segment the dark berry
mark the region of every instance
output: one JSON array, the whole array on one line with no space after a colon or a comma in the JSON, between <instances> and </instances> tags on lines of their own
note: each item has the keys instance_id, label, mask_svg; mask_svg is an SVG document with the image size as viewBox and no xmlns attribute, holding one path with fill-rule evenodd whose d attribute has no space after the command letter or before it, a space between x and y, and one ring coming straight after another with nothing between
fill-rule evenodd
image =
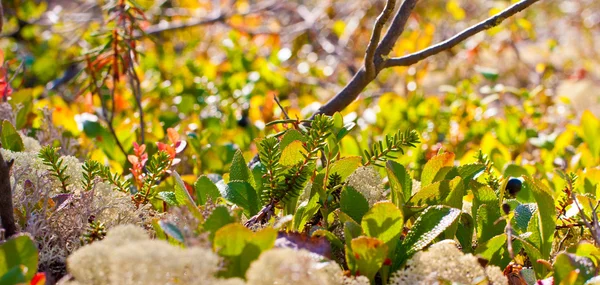
<instances>
[{"instance_id":1,"label":"dark berry","mask_svg":"<svg viewBox=\"0 0 600 285\"><path fill-rule=\"evenodd\" d=\"M511 196L515 196L522 188L522 181L516 178L511 178L506 185L506 189Z\"/></svg>"},{"instance_id":2,"label":"dark berry","mask_svg":"<svg viewBox=\"0 0 600 285\"><path fill-rule=\"evenodd\" d=\"M510 205L506 203L505 202L502 206L502 209L505 214L508 215L510 211Z\"/></svg>"}]
</instances>

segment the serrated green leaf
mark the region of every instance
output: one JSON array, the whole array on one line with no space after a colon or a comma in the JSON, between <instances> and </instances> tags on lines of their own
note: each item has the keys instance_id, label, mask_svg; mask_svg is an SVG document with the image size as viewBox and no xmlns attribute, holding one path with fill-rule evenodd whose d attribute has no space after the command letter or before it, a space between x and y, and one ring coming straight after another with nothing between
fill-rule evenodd
<instances>
[{"instance_id":1,"label":"serrated green leaf","mask_svg":"<svg viewBox=\"0 0 600 285\"><path fill-rule=\"evenodd\" d=\"M469 213L462 212L459 221L458 219L458 224L456 233L456 237L460 244L463 250L463 252L468 253L472 252L473 248L473 235L474 231L475 223L473 219Z\"/></svg>"},{"instance_id":2,"label":"serrated green leaf","mask_svg":"<svg viewBox=\"0 0 600 285\"><path fill-rule=\"evenodd\" d=\"M340 204L340 210L349 216L356 222L361 222L363 216L369 209L369 204L365 197L359 192L352 187L348 186L344 186L341 193Z\"/></svg>"},{"instance_id":3,"label":"serrated green leaf","mask_svg":"<svg viewBox=\"0 0 600 285\"><path fill-rule=\"evenodd\" d=\"M499 220L501 216L500 211L497 205L493 204L484 204L479 207L477 214L477 238L479 244L484 243L495 236L503 233L506 225L506 220Z\"/></svg>"},{"instance_id":4,"label":"serrated green leaf","mask_svg":"<svg viewBox=\"0 0 600 285\"><path fill-rule=\"evenodd\" d=\"M26 280L31 280L37 271L38 261L38 253L37 248L30 236L26 234L21 234L10 238L0 245L0 276L12 272L11 274L17 274L11 270L15 268L20 268L25 267L25 271L24 276Z\"/></svg>"},{"instance_id":5,"label":"serrated green leaf","mask_svg":"<svg viewBox=\"0 0 600 285\"><path fill-rule=\"evenodd\" d=\"M2 123L2 132L0 137L0 141L2 145L2 148L16 152L20 152L24 150L24 145L22 140L20 136L12 124L9 121L5 120Z\"/></svg>"},{"instance_id":6,"label":"serrated green leaf","mask_svg":"<svg viewBox=\"0 0 600 285\"><path fill-rule=\"evenodd\" d=\"M159 192L157 195L158 198L166 202L167 202L168 205L173 206L179 206L175 193L170 191L162 191L164 192Z\"/></svg>"},{"instance_id":7,"label":"serrated green leaf","mask_svg":"<svg viewBox=\"0 0 600 285\"><path fill-rule=\"evenodd\" d=\"M439 154L430 159L425 165L422 172L421 177L421 184L423 187L429 185L434 182L442 180L445 176L452 168L454 164L455 154L447 151L446 153Z\"/></svg>"},{"instance_id":8,"label":"serrated green leaf","mask_svg":"<svg viewBox=\"0 0 600 285\"><path fill-rule=\"evenodd\" d=\"M367 237L362 237L354 238L351 243L352 252L357 268L361 275L366 276L372 283L376 274L382 266L388 254L388 249L385 243L377 238Z\"/></svg>"},{"instance_id":9,"label":"serrated green leaf","mask_svg":"<svg viewBox=\"0 0 600 285\"><path fill-rule=\"evenodd\" d=\"M248 182L240 181L232 181L227 184L221 182L217 184L222 197L240 207L244 210L244 214L248 217L251 217L256 214L259 210L260 205L256 191L252 187Z\"/></svg>"},{"instance_id":10,"label":"serrated green leaf","mask_svg":"<svg viewBox=\"0 0 600 285\"><path fill-rule=\"evenodd\" d=\"M461 212L460 210L444 206L437 205L428 207L417 219L409 232L403 241L401 246L397 247L392 265L391 272L395 271L415 253L425 247L454 223L455 220L460 216Z\"/></svg>"},{"instance_id":11,"label":"serrated green leaf","mask_svg":"<svg viewBox=\"0 0 600 285\"><path fill-rule=\"evenodd\" d=\"M242 153L241 150L237 150L234 155L230 168L230 180L235 180L248 182L254 188L256 188L254 178L250 170L247 165Z\"/></svg>"},{"instance_id":12,"label":"serrated green leaf","mask_svg":"<svg viewBox=\"0 0 600 285\"><path fill-rule=\"evenodd\" d=\"M527 184L528 184L537 203L538 209L540 234L542 241L539 248L543 259L549 259L552 248L553 237L556 229L556 210L554 204L554 199L550 190L545 185L533 178L525 176L524 178Z\"/></svg>"},{"instance_id":13,"label":"serrated green leaf","mask_svg":"<svg viewBox=\"0 0 600 285\"><path fill-rule=\"evenodd\" d=\"M211 213L206 220L203 225L204 230L209 232L209 239L212 243L214 237L217 230L224 226L235 222L235 218L231 216L227 207L223 206L217 206Z\"/></svg>"},{"instance_id":14,"label":"serrated green leaf","mask_svg":"<svg viewBox=\"0 0 600 285\"><path fill-rule=\"evenodd\" d=\"M479 173L485 169L485 165L483 164L478 163L474 163L472 164L468 164L462 165L457 168L459 174L465 184L465 187L469 186L470 181Z\"/></svg>"},{"instance_id":15,"label":"serrated green leaf","mask_svg":"<svg viewBox=\"0 0 600 285\"><path fill-rule=\"evenodd\" d=\"M401 164L391 160L386 161L386 170L391 190L391 199L394 204L398 207L403 207L405 202L411 198L412 194L412 179L409 174L405 167Z\"/></svg>"},{"instance_id":16,"label":"serrated green leaf","mask_svg":"<svg viewBox=\"0 0 600 285\"><path fill-rule=\"evenodd\" d=\"M497 205L498 203L498 199L493 189L486 185L484 185L474 181L470 181L471 188L470 186L472 192L474 196L472 203L472 214L474 221L478 221L477 213L480 206L484 204Z\"/></svg>"},{"instance_id":17,"label":"serrated green leaf","mask_svg":"<svg viewBox=\"0 0 600 285\"><path fill-rule=\"evenodd\" d=\"M537 210L537 205L534 203L529 203L525 204L520 204L515 207L514 213L514 217L511 222L513 228L518 234L526 232L530 221L533 215Z\"/></svg>"},{"instance_id":18,"label":"serrated green leaf","mask_svg":"<svg viewBox=\"0 0 600 285\"><path fill-rule=\"evenodd\" d=\"M377 238L386 244L390 252L390 254L394 252L397 245L399 243L404 223L402 211L400 211L392 202L379 202L374 204L372 208L364 215L361 224L365 236Z\"/></svg>"},{"instance_id":19,"label":"serrated green leaf","mask_svg":"<svg viewBox=\"0 0 600 285\"><path fill-rule=\"evenodd\" d=\"M209 198L213 201L222 196L221 195L218 188L207 176L203 175L198 178L194 184L198 204L203 205L206 203Z\"/></svg>"}]
</instances>

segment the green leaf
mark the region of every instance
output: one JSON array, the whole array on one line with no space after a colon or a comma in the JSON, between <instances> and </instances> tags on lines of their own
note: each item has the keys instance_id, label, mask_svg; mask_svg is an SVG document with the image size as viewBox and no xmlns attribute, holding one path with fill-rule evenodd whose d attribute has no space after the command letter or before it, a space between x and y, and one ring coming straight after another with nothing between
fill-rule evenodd
<instances>
[{"instance_id":1,"label":"green leaf","mask_svg":"<svg viewBox=\"0 0 600 285\"><path fill-rule=\"evenodd\" d=\"M345 213L349 216L355 221L360 223L364 214L369 210L369 204L365 197L359 192L352 187L348 186L344 186L341 194L340 203L340 207L341 211Z\"/></svg>"},{"instance_id":2,"label":"green leaf","mask_svg":"<svg viewBox=\"0 0 600 285\"><path fill-rule=\"evenodd\" d=\"M386 161L386 170L388 177L390 185L391 191L391 199L394 204L399 207L403 207L406 200L410 199L412 195L412 179L405 167L401 164L391 160Z\"/></svg>"},{"instance_id":3,"label":"green leaf","mask_svg":"<svg viewBox=\"0 0 600 285\"><path fill-rule=\"evenodd\" d=\"M320 204L318 204L319 200L319 196L320 195L316 194L311 197L309 201L305 201L301 203L294 215L293 228L298 231L302 231L306 223L317 213L320 208Z\"/></svg>"},{"instance_id":4,"label":"green leaf","mask_svg":"<svg viewBox=\"0 0 600 285\"><path fill-rule=\"evenodd\" d=\"M252 174L245 161L241 150L237 150L234 155L230 168L230 180L234 180L243 181L247 182L251 184L253 188L256 188L255 182Z\"/></svg>"},{"instance_id":5,"label":"green leaf","mask_svg":"<svg viewBox=\"0 0 600 285\"><path fill-rule=\"evenodd\" d=\"M537 278L542 279L546 276L547 269L542 264L537 262L533 262L538 260L542 258L539 250L532 244L528 241L517 236L513 236L514 239L513 244L513 248L516 245L520 245L524 250L528 257L532 262L532 267L533 267Z\"/></svg>"},{"instance_id":6,"label":"green leaf","mask_svg":"<svg viewBox=\"0 0 600 285\"><path fill-rule=\"evenodd\" d=\"M439 154L430 159L425 165L422 172L421 177L421 184L423 187L429 185L434 182L442 180L446 175L453 167L455 157L454 153L447 152L445 153Z\"/></svg>"},{"instance_id":7,"label":"green leaf","mask_svg":"<svg viewBox=\"0 0 600 285\"><path fill-rule=\"evenodd\" d=\"M209 198L214 202L217 198L222 197L217 187L207 176L203 175L198 178L194 184L196 195L197 200L200 205L204 205Z\"/></svg>"},{"instance_id":8,"label":"green leaf","mask_svg":"<svg viewBox=\"0 0 600 285\"><path fill-rule=\"evenodd\" d=\"M507 249L506 245L507 239L507 234L500 234L495 236L494 236L482 243L478 245L475 251L475 254L489 261L490 264L499 264L503 258Z\"/></svg>"},{"instance_id":9,"label":"green leaf","mask_svg":"<svg viewBox=\"0 0 600 285\"><path fill-rule=\"evenodd\" d=\"M293 129L288 129L285 133L282 138L279 144L280 144L280 149L284 149L286 147L291 143L295 141L306 142L306 138L297 130Z\"/></svg>"},{"instance_id":10,"label":"green leaf","mask_svg":"<svg viewBox=\"0 0 600 285\"><path fill-rule=\"evenodd\" d=\"M478 243L484 243L495 236L504 233L504 229L506 225L506 220L499 220L501 216L500 211L497 205L493 204L484 204L479 207L477 214L477 235Z\"/></svg>"},{"instance_id":11,"label":"green leaf","mask_svg":"<svg viewBox=\"0 0 600 285\"><path fill-rule=\"evenodd\" d=\"M505 177L520 177L524 175L529 175L528 171L526 169L519 165L515 164L508 164L504 170L503 175Z\"/></svg>"},{"instance_id":12,"label":"green leaf","mask_svg":"<svg viewBox=\"0 0 600 285\"><path fill-rule=\"evenodd\" d=\"M392 202L379 202L374 204L372 208L364 215L361 224L363 230L366 236L377 238L386 244L390 253L394 252L397 245L400 240L400 236L402 232L404 223L402 211L400 211Z\"/></svg>"},{"instance_id":13,"label":"green leaf","mask_svg":"<svg viewBox=\"0 0 600 285\"><path fill-rule=\"evenodd\" d=\"M173 206L179 206L175 193L170 191L162 191L164 192L160 192L157 194L158 198L166 202L167 202L168 205Z\"/></svg>"},{"instance_id":14,"label":"green leaf","mask_svg":"<svg viewBox=\"0 0 600 285\"><path fill-rule=\"evenodd\" d=\"M12 268L0 276L0 284L5 285L19 285L26 284L27 280L26 281L25 275L28 270L25 266L17 266Z\"/></svg>"},{"instance_id":15,"label":"green leaf","mask_svg":"<svg viewBox=\"0 0 600 285\"><path fill-rule=\"evenodd\" d=\"M596 118L594 114L587 109L582 115L580 124L582 129L581 130L582 137L588 146L594 157L596 158L600 157L600 142L598 139L600 136L600 119Z\"/></svg>"},{"instance_id":16,"label":"green leaf","mask_svg":"<svg viewBox=\"0 0 600 285\"><path fill-rule=\"evenodd\" d=\"M248 182L240 181L232 181L225 185L221 180L217 185L222 196L227 200L237 205L243 209L244 213L247 217L251 217L255 215L259 210L259 202L258 197L256 192Z\"/></svg>"},{"instance_id":17,"label":"green leaf","mask_svg":"<svg viewBox=\"0 0 600 285\"><path fill-rule=\"evenodd\" d=\"M357 237L351 241L351 246L353 255L357 268L361 275L365 276L373 283L376 274L382 266L388 254L388 249L385 243L377 238L367 237Z\"/></svg>"},{"instance_id":18,"label":"green leaf","mask_svg":"<svg viewBox=\"0 0 600 285\"><path fill-rule=\"evenodd\" d=\"M204 219L203 216L199 210L197 206L187 190L185 185L183 181L177 172L173 171L171 174L175 181L174 190L175 197L177 201L178 205L185 205L196 218L202 223Z\"/></svg>"},{"instance_id":19,"label":"green leaf","mask_svg":"<svg viewBox=\"0 0 600 285\"><path fill-rule=\"evenodd\" d=\"M485 169L485 164L475 163L473 164L468 164L462 165L458 167L458 171L459 175L462 179L465 184L465 187L469 186L470 181L479 173Z\"/></svg>"},{"instance_id":20,"label":"green leaf","mask_svg":"<svg viewBox=\"0 0 600 285\"><path fill-rule=\"evenodd\" d=\"M337 160L331 164L329 171L329 175L336 173L341 176L341 180L344 181L359 167L362 166L362 158L359 156L348 156L350 157L345 157L341 159ZM324 174L325 169L320 172Z\"/></svg>"},{"instance_id":21,"label":"green leaf","mask_svg":"<svg viewBox=\"0 0 600 285\"><path fill-rule=\"evenodd\" d=\"M437 205L439 206L430 206L420 215L403 241L401 246L397 247L392 265L391 272L396 270L415 253L428 245L438 236L445 231L448 227L452 225L456 219L460 216L461 212L460 210L444 206Z\"/></svg>"},{"instance_id":22,"label":"green leaf","mask_svg":"<svg viewBox=\"0 0 600 285\"><path fill-rule=\"evenodd\" d=\"M539 248L543 259L549 259L552 248L553 237L555 232L556 222L555 224L556 216L556 210L554 204L554 199L550 190L542 183L534 178L524 176L525 181L529 185L533 195L538 205L538 209L540 234L542 241Z\"/></svg>"},{"instance_id":23,"label":"green leaf","mask_svg":"<svg viewBox=\"0 0 600 285\"><path fill-rule=\"evenodd\" d=\"M291 166L295 165L304 161L304 156L307 153L303 146L303 142L297 140L288 144L282 151L279 163L284 166Z\"/></svg>"},{"instance_id":24,"label":"green leaf","mask_svg":"<svg viewBox=\"0 0 600 285\"><path fill-rule=\"evenodd\" d=\"M5 120L2 123L2 132L0 138L1 143L3 148L16 152L20 152L24 150L24 145L22 140L20 136L12 124L9 121Z\"/></svg>"},{"instance_id":25,"label":"green leaf","mask_svg":"<svg viewBox=\"0 0 600 285\"><path fill-rule=\"evenodd\" d=\"M26 234L23 234L11 237L7 241L0 245L0 276L4 276L5 274L10 273L6 278L11 278L15 276L14 268L20 268L25 267L26 272L25 277L26 280L31 280L37 271L38 261L38 255L37 248L30 236Z\"/></svg>"},{"instance_id":26,"label":"green leaf","mask_svg":"<svg viewBox=\"0 0 600 285\"><path fill-rule=\"evenodd\" d=\"M478 215L477 217L478 211L480 206L484 204L496 206L498 203L498 199L495 193L495 191L488 186L474 181L470 182L471 188L474 198L472 204L472 214L474 221L478 222Z\"/></svg>"},{"instance_id":27,"label":"green leaf","mask_svg":"<svg viewBox=\"0 0 600 285\"><path fill-rule=\"evenodd\" d=\"M336 235L329 231L322 229L318 229L312 233L312 237L324 237L329 241L331 245L340 250L344 249L344 244Z\"/></svg>"},{"instance_id":28,"label":"green leaf","mask_svg":"<svg viewBox=\"0 0 600 285\"><path fill-rule=\"evenodd\" d=\"M533 203L529 203L525 204L520 204L515 207L514 213L514 217L511 221L512 226L514 230L518 233L522 233L526 232L531 219L534 214L537 210L537 204Z\"/></svg>"},{"instance_id":29,"label":"green leaf","mask_svg":"<svg viewBox=\"0 0 600 285\"><path fill-rule=\"evenodd\" d=\"M254 233L249 229L238 223L232 223L224 226L217 230L214 237L213 250L225 259L227 266L225 270L220 274L224 277L237 277L244 278L246 272L252 262L257 259L262 252L273 247L277 236L277 231L271 228L266 228L259 232Z\"/></svg>"},{"instance_id":30,"label":"green leaf","mask_svg":"<svg viewBox=\"0 0 600 285\"><path fill-rule=\"evenodd\" d=\"M160 226L160 227L164 232L166 234L170 237L179 242L183 244L185 241L183 234L179 228L174 224L163 220L162 220L158 222Z\"/></svg>"},{"instance_id":31,"label":"green leaf","mask_svg":"<svg viewBox=\"0 0 600 285\"><path fill-rule=\"evenodd\" d=\"M576 271L577 275L575 282L569 282L568 284L578 285L582 285L589 279L596 276L596 269L593 262L590 258L586 257L579 256L571 253L566 253L562 252L555 259L553 266L554 270L554 280L555 284L562 284L561 281L567 279L571 273L571 272Z\"/></svg>"},{"instance_id":32,"label":"green leaf","mask_svg":"<svg viewBox=\"0 0 600 285\"><path fill-rule=\"evenodd\" d=\"M474 221L470 214L463 212L460 218L458 223L458 227L456 233L456 237L465 253L469 253L472 252L473 242L474 225Z\"/></svg>"},{"instance_id":33,"label":"green leaf","mask_svg":"<svg viewBox=\"0 0 600 285\"><path fill-rule=\"evenodd\" d=\"M214 239L215 234L217 230L224 226L235 222L235 218L231 216L227 207L223 206L217 206L211 213L203 224L203 228L210 233L209 236L209 240L212 242Z\"/></svg>"}]
</instances>

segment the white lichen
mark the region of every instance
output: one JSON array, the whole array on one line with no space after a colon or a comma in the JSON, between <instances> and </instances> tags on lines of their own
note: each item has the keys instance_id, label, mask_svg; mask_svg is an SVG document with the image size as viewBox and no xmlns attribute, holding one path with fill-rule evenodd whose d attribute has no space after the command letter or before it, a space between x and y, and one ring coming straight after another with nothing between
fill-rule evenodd
<instances>
[{"instance_id":1,"label":"white lichen","mask_svg":"<svg viewBox=\"0 0 600 285\"><path fill-rule=\"evenodd\" d=\"M307 284L319 284L326 285L341 284L342 280L342 273L339 265L333 262L320 262L317 256L305 250L295 250L287 248L276 248L265 252L260 255L259 259L252 263L246 274L248 285L263 285L286 284L292 285L296 284L300 285Z\"/></svg>"},{"instance_id":2,"label":"white lichen","mask_svg":"<svg viewBox=\"0 0 600 285\"><path fill-rule=\"evenodd\" d=\"M382 201L386 199L385 192L383 185L382 180L379 174L373 167L368 166L366 167L360 167L353 172L347 179L347 185L353 188L362 194L367 200L371 206L377 202Z\"/></svg>"},{"instance_id":3,"label":"white lichen","mask_svg":"<svg viewBox=\"0 0 600 285\"><path fill-rule=\"evenodd\" d=\"M143 229L130 225L125 226L119 226L109 231L105 239L80 248L68 258L67 263L69 272L79 284L135 285L140 284L242 284L239 279L227 280L216 279L215 274L219 268L219 257L208 248L195 247L183 248L172 245L165 241L150 239Z\"/></svg>"},{"instance_id":4,"label":"white lichen","mask_svg":"<svg viewBox=\"0 0 600 285\"><path fill-rule=\"evenodd\" d=\"M407 263L405 268L392 274L389 284L397 285L412 284L444 284L445 282L463 284L479 284L487 280L491 285L508 284L508 280L504 276L500 268L493 266L489 266L485 268L480 265L477 258L471 254L463 254L457 247L455 242L451 240L446 240L430 246L428 250L416 253Z\"/></svg>"}]
</instances>

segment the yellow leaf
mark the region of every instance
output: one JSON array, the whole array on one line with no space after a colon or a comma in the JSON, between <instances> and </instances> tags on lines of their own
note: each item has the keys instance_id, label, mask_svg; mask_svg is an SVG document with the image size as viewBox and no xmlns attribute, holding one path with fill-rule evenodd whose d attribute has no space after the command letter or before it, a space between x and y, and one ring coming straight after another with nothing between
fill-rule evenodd
<instances>
[{"instance_id":1,"label":"yellow leaf","mask_svg":"<svg viewBox=\"0 0 600 285\"><path fill-rule=\"evenodd\" d=\"M307 153L303 146L302 142L298 140L295 140L285 147L280 158L280 163L285 166L289 166L294 165L304 160L303 154Z\"/></svg>"}]
</instances>

